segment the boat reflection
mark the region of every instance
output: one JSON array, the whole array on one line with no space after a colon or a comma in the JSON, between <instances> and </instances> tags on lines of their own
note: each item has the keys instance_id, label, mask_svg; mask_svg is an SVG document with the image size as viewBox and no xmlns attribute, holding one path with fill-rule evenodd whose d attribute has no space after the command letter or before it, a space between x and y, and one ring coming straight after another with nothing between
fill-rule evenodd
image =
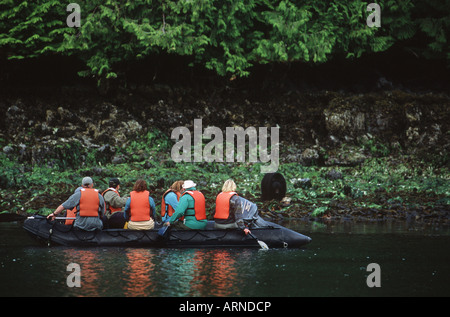
<instances>
[{"instance_id":1,"label":"boat reflection","mask_svg":"<svg viewBox=\"0 0 450 317\"><path fill-rule=\"evenodd\" d=\"M89 250L78 250L68 249L63 252L64 256L66 260L67 264L74 263L80 265L81 281L80 289L77 287L73 288L77 296L88 296L95 297L100 296L99 279L99 275L104 269L101 261L97 255L97 252ZM67 275L71 274L67 271Z\"/></svg>"},{"instance_id":2,"label":"boat reflection","mask_svg":"<svg viewBox=\"0 0 450 317\"><path fill-rule=\"evenodd\" d=\"M124 270L124 278L127 282L124 285L124 296L131 297L139 297L148 296L148 293L152 288L154 276L154 266L153 261L154 254L145 249L130 249L125 253L128 265Z\"/></svg>"},{"instance_id":3,"label":"boat reflection","mask_svg":"<svg viewBox=\"0 0 450 317\"><path fill-rule=\"evenodd\" d=\"M253 251L245 250L207 249L154 249L132 248L121 248L119 249L65 249L64 254L64 260L67 264L76 263L80 265L81 273L81 288L70 288L68 296L103 296L107 295L131 297L152 296L220 296L241 296L241 286L245 285L245 281L240 281L247 258L251 258ZM66 277L70 272L66 272Z\"/></svg>"},{"instance_id":4,"label":"boat reflection","mask_svg":"<svg viewBox=\"0 0 450 317\"><path fill-rule=\"evenodd\" d=\"M236 296L240 295L237 285L237 277L236 264L234 258L230 256L230 252L227 250L218 249L220 250L210 250L207 252L197 250L193 259L195 268L194 273L194 277L190 284L189 296L228 296L232 295Z\"/></svg>"}]
</instances>

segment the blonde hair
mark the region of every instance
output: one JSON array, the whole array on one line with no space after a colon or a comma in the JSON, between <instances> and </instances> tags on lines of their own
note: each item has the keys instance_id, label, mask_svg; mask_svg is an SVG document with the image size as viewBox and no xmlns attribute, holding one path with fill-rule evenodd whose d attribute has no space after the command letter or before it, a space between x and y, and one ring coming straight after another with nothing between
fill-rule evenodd
<instances>
[{"instance_id":1,"label":"blonde hair","mask_svg":"<svg viewBox=\"0 0 450 317\"><path fill-rule=\"evenodd\" d=\"M237 186L236 186L235 182L231 179L227 179L229 180L226 180L222 188L222 192L232 192L236 191Z\"/></svg>"},{"instance_id":2,"label":"blonde hair","mask_svg":"<svg viewBox=\"0 0 450 317\"><path fill-rule=\"evenodd\" d=\"M182 186L184 182L185 181L179 180L181 181L176 181L170 186L170 190L171 189L175 191L180 192L182 188Z\"/></svg>"}]
</instances>

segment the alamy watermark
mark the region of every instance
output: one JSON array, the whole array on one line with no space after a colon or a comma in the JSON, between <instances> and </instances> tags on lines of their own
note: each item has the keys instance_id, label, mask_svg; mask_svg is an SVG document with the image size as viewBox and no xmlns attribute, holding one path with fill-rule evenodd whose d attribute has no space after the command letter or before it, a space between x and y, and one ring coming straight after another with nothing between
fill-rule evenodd
<instances>
[{"instance_id":1,"label":"alamy watermark","mask_svg":"<svg viewBox=\"0 0 450 317\"><path fill-rule=\"evenodd\" d=\"M81 9L79 4L75 3L71 3L67 5L66 11L71 13L67 17L66 22L68 27L81 27ZM367 26L372 27L381 27L381 9L379 4L375 3L371 3L367 5L366 11L371 12L367 18L366 21Z\"/></svg>"},{"instance_id":2,"label":"alamy watermark","mask_svg":"<svg viewBox=\"0 0 450 317\"><path fill-rule=\"evenodd\" d=\"M66 23L69 28L70 27L80 27L81 25L81 9L79 4L75 3L71 3L67 6L66 11L68 12L72 12L67 16Z\"/></svg>"},{"instance_id":3,"label":"alamy watermark","mask_svg":"<svg viewBox=\"0 0 450 317\"><path fill-rule=\"evenodd\" d=\"M372 13L367 17L366 22L367 26L369 26L371 28L375 26L376 27L381 27L381 9L379 4L375 3L370 3L366 8L368 12L371 11Z\"/></svg>"},{"instance_id":4,"label":"alamy watermark","mask_svg":"<svg viewBox=\"0 0 450 317\"><path fill-rule=\"evenodd\" d=\"M246 150L247 144L246 137L248 137L248 162L257 163L255 162L269 163L269 165L261 166L261 173L268 173L277 172L279 164L279 127L270 127L270 136L267 127L249 127L245 129L242 127L226 127L225 136L225 157L224 154L224 135L221 129L217 127L207 127L203 133L202 123L202 119L194 119L193 144L193 152L191 133L187 127L177 127L172 130L171 138L177 140L171 151L171 157L173 161L178 162L245 162L246 158ZM212 140L203 147L203 139L210 139ZM270 138L270 155L268 148L268 140ZM236 140L236 152L235 149L235 138Z\"/></svg>"},{"instance_id":5,"label":"alamy watermark","mask_svg":"<svg viewBox=\"0 0 450 317\"><path fill-rule=\"evenodd\" d=\"M207 127L202 134L202 119L194 119L193 155L193 160L191 150L191 132L185 127L178 127L172 130L171 138L180 140L173 147L171 153L172 159L176 162L199 162L203 161L208 162L234 162L236 157L237 162L245 162L246 136L248 136L248 161L255 163L259 161L263 163L271 163L267 166L261 166L261 173L269 173L278 171L279 159L279 127L270 127L270 138L271 152L269 156L267 140L268 134L268 127L259 127L258 130L254 127L250 127L244 130L242 127L226 127L226 149L225 160L223 153L223 144L224 140L222 131L216 127ZM81 27L81 9L79 4L75 3L71 3L67 5L66 11L71 12L67 17L66 22L69 27ZM366 10L373 12L366 18L366 23L368 27L381 27L381 11L380 6L376 3L369 3ZM203 138L210 139L214 137L203 149L202 144ZM237 137L236 156L234 149L234 138Z\"/></svg>"},{"instance_id":6,"label":"alamy watermark","mask_svg":"<svg viewBox=\"0 0 450 317\"><path fill-rule=\"evenodd\" d=\"M367 277L366 282L367 286L371 288L376 287L381 287L381 268L379 264L375 263L370 263L367 267L367 272L371 272Z\"/></svg>"},{"instance_id":7,"label":"alamy watermark","mask_svg":"<svg viewBox=\"0 0 450 317\"><path fill-rule=\"evenodd\" d=\"M68 276L66 280L66 283L68 287L81 287L81 269L79 264L75 263L71 263L67 265L67 272L71 272Z\"/></svg>"},{"instance_id":8,"label":"alamy watermark","mask_svg":"<svg viewBox=\"0 0 450 317\"><path fill-rule=\"evenodd\" d=\"M367 276L366 281L367 286L371 288L381 288L381 268L379 264L375 263L371 263L367 266L366 271L371 273ZM81 268L79 264L75 263L71 263L67 265L66 271L71 273L67 277L66 282L67 286L71 288L76 287L81 287Z\"/></svg>"}]
</instances>

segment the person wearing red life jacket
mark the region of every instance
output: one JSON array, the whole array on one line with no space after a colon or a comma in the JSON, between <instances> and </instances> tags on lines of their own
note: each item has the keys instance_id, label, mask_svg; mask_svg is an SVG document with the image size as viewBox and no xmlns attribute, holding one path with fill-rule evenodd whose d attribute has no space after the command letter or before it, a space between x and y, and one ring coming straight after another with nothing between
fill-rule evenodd
<instances>
[{"instance_id":1,"label":"person wearing red life jacket","mask_svg":"<svg viewBox=\"0 0 450 317\"><path fill-rule=\"evenodd\" d=\"M242 205L240 201L239 196L236 192L237 187L234 181L229 178L224 184L222 188L222 192L217 195L216 200L216 205L214 217L215 223L215 228L220 229L227 229L238 228L243 230L247 235L250 231L243 219L243 214Z\"/></svg>"},{"instance_id":2,"label":"person wearing red life jacket","mask_svg":"<svg viewBox=\"0 0 450 317\"><path fill-rule=\"evenodd\" d=\"M178 205L179 199L181 195L182 186L184 182L185 181L175 181L170 187L163 195L161 203L161 213L162 221L163 223L169 220L169 219L173 214Z\"/></svg>"},{"instance_id":3,"label":"person wearing red life jacket","mask_svg":"<svg viewBox=\"0 0 450 317\"><path fill-rule=\"evenodd\" d=\"M124 209L125 213L125 216L128 221L128 229L137 230L149 230L154 228L154 220L156 207L153 199L147 189L147 184L145 180L139 178L135 184L129 198L128 198Z\"/></svg>"},{"instance_id":4,"label":"person wearing red life jacket","mask_svg":"<svg viewBox=\"0 0 450 317\"><path fill-rule=\"evenodd\" d=\"M169 226L173 225L175 228L182 229L205 229L207 223L206 214L205 197L200 191L196 190L196 184L191 180L187 180L182 184L183 191L176 209L174 213L164 225ZM183 217L184 217L183 221L177 221Z\"/></svg>"},{"instance_id":5,"label":"person wearing red life jacket","mask_svg":"<svg viewBox=\"0 0 450 317\"><path fill-rule=\"evenodd\" d=\"M258 208L256 204L240 196L236 192L236 183L230 179L224 183L221 193L216 197L216 207L214 215L215 224L215 228L223 229L234 228L241 228L246 234L250 233L249 229L267 227L269 224L259 215Z\"/></svg>"},{"instance_id":6,"label":"person wearing red life jacket","mask_svg":"<svg viewBox=\"0 0 450 317\"><path fill-rule=\"evenodd\" d=\"M76 228L88 231L92 231L103 228L103 223L102 219L104 215L105 209L104 199L97 189L93 189L94 185L93 180L89 177L83 177L82 184L80 190L77 189L67 200L58 207L57 207L53 213L47 216L48 219L54 220L55 216L68 209L73 210L76 206L76 219L73 225L74 228Z\"/></svg>"},{"instance_id":7,"label":"person wearing red life jacket","mask_svg":"<svg viewBox=\"0 0 450 317\"><path fill-rule=\"evenodd\" d=\"M117 178L111 178L109 181L109 188L104 191L102 195L105 201L106 213L107 223L107 227L111 229L119 229L124 227L126 221L125 220L124 213L122 210L126 203L127 197L120 197L119 191L120 187L120 180Z\"/></svg>"},{"instance_id":8,"label":"person wearing red life jacket","mask_svg":"<svg viewBox=\"0 0 450 317\"><path fill-rule=\"evenodd\" d=\"M73 225L74 221L74 219L72 219L76 217L77 208L75 207L72 209L67 209L64 215L64 217L66 217L67 218L64 223L66 225ZM80 186L74 191L74 193L78 191L82 188L84 187Z\"/></svg>"}]
</instances>

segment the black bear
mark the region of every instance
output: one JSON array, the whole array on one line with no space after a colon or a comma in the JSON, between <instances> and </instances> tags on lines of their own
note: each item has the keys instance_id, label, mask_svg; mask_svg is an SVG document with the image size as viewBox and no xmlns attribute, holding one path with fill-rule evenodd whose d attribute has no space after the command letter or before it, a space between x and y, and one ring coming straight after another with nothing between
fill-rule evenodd
<instances>
[{"instance_id":1,"label":"black bear","mask_svg":"<svg viewBox=\"0 0 450 317\"><path fill-rule=\"evenodd\" d=\"M263 178L261 183L261 187L262 197L261 195L262 201L275 199L281 201L279 200L283 199L286 193L286 183L285 179L282 174L278 173L267 173Z\"/></svg>"}]
</instances>

